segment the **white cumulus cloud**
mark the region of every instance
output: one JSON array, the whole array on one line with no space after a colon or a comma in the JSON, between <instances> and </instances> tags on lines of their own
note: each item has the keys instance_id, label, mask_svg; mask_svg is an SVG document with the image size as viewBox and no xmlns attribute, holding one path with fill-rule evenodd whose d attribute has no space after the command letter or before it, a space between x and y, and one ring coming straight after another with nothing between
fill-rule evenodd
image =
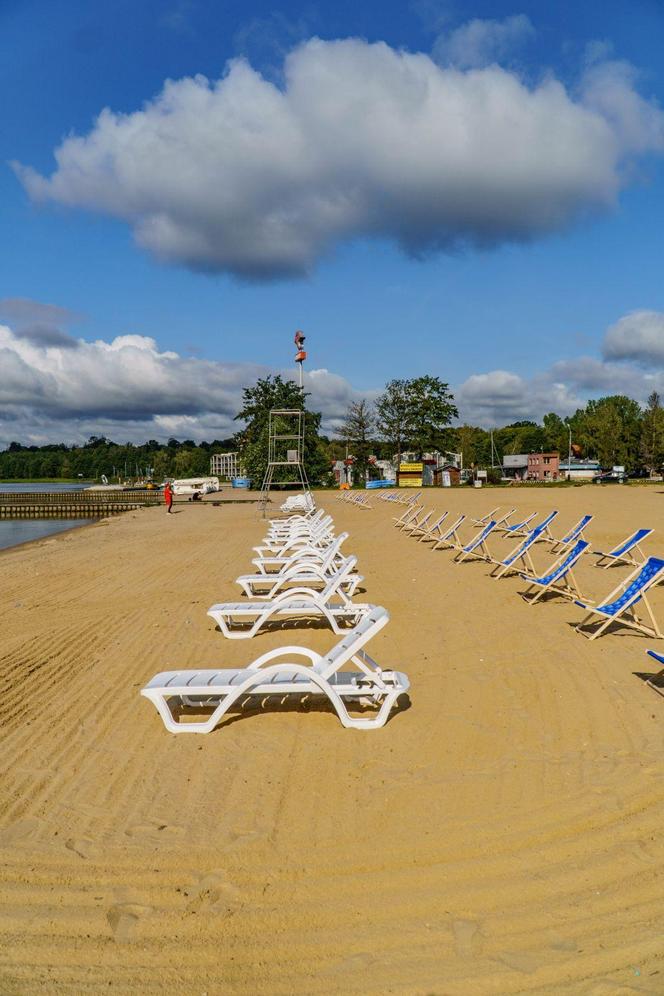
<instances>
[{"instance_id":1,"label":"white cumulus cloud","mask_svg":"<svg viewBox=\"0 0 664 996\"><path fill-rule=\"evenodd\" d=\"M510 54L516 48L535 37L535 29L527 16L520 14L508 17L502 20L488 19L472 19L450 33L438 37L434 46L434 58L442 63L448 63L461 69L478 68L500 61Z\"/></svg>"},{"instance_id":2,"label":"white cumulus cloud","mask_svg":"<svg viewBox=\"0 0 664 996\"><path fill-rule=\"evenodd\" d=\"M576 94L552 77L533 87L497 64L467 71L437 64L432 57L357 40L325 41L314 38L290 51L284 62L282 87L267 81L244 60L232 61L220 80L199 76L166 82L160 94L135 113L121 114L104 108L88 135L67 137L55 151L56 169L44 177L28 166L13 165L32 199L102 212L127 220L138 243L160 259L198 269L258 280L305 274L333 247L356 238L391 239L410 255L470 246L488 247L540 237L614 205L634 155L664 148L664 117L657 106L638 95L632 73L623 63L592 64ZM505 37L528 33L520 18L499 25Z\"/></svg>"},{"instance_id":3,"label":"white cumulus cloud","mask_svg":"<svg viewBox=\"0 0 664 996\"><path fill-rule=\"evenodd\" d=\"M233 420L242 403L242 390L273 371L253 363L232 364L180 356L177 352L160 350L154 339L137 335L120 335L110 342L73 340L75 345L39 342L17 334L9 327L0 324L0 446L14 439L23 442L83 441L93 434L104 434L121 441L142 441L148 438L166 439L171 435L199 440L230 435L239 428ZM323 413L325 426L331 431L356 393L344 378L324 370L308 371L306 387L311 393L308 406ZM293 376L290 370L280 372L287 378Z\"/></svg>"},{"instance_id":4,"label":"white cumulus cloud","mask_svg":"<svg viewBox=\"0 0 664 996\"><path fill-rule=\"evenodd\" d=\"M608 359L625 360L633 360L657 368L664 368L664 313L650 310L639 310L626 315L608 329L604 340L603 349L604 354Z\"/></svg>"}]
</instances>

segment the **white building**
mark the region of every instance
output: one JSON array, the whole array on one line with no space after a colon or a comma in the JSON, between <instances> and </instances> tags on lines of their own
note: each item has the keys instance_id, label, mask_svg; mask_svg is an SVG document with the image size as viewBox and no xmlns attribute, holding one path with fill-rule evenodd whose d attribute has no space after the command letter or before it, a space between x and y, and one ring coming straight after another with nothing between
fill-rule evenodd
<instances>
[{"instance_id":1,"label":"white building","mask_svg":"<svg viewBox=\"0 0 664 996\"><path fill-rule=\"evenodd\" d=\"M577 460L573 459L570 461L561 461L559 465L559 477L564 480L592 480L597 474L601 473L601 466L598 461L590 460Z\"/></svg>"},{"instance_id":2,"label":"white building","mask_svg":"<svg viewBox=\"0 0 664 996\"><path fill-rule=\"evenodd\" d=\"M221 479L231 479L238 476L238 469L237 452L226 452L228 453L212 454L210 462L210 473L217 476Z\"/></svg>"}]
</instances>

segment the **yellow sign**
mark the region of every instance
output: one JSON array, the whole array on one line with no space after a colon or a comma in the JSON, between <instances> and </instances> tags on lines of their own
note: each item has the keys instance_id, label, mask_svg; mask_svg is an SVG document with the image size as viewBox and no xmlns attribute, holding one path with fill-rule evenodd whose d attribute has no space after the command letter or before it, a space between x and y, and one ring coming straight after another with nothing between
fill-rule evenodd
<instances>
[{"instance_id":1,"label":"yellow sign","mask_svg":"<svg viewBox=\"0 0 664 996\"><path fill-rule=\"evenodd\" d=\"M409 487L418 488L422 487L423 462L408 462L400 464L398 478L399 487Z\"/></svg>"}]
</instances>

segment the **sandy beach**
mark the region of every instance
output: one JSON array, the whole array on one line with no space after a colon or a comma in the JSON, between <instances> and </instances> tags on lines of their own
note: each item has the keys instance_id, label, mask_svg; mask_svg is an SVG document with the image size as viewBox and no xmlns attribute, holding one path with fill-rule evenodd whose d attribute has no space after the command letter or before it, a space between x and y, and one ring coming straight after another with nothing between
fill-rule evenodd
<instances>
[{"instance_id":1,"label":"sandy beach","mask_svg":"<svg viewBox=\"0 0 664 996\"><path fill-rule=\"evenodd\" d=\"M658 670L644 649L664 644L621 628L591 643L573 630L584 613L561 597L530 607L517 595L526 585L515 577L493 582L484 563L453 564L451 552L432 552L391 527L394 508L372 496L372 511L345 506L327 492L318 501L350 535L343 551L356 554L365 579L360 599L387 606L392 620L367 649L380 664L409 674L411 695L381 731L345 730L331 710L272 707L232 716L208 737L170 735L139 690L157 671L173 667L239 667L273 646L297 642L324 651L337 641L329 629L292 629L243 641L225 641L205 613L212 602L239 599L235 576L251 571L251 549L266 531L255 505L191 505L142 510L0 554L0 993L348 993L469 994L538 993L610 994L663 992L662 896L664 892L664 701L638 675ZM427 506L479 515L507 502L525 512L560 509L554 532L560 534L586 512L595 514L587 539L604 550L641 525L657 529L645 552L664 553L664 488L586 486L572 489L430 490L423 495ZM600 599L628 572L624 567L600 572L590 557L577 572L583 594ZM651 597L661 625L664 621L663 585ZM549 548L536 548L536 566L550 562ZM514 544L498 539L490 548L503 554Z\"/></svg>"}]
</instances>

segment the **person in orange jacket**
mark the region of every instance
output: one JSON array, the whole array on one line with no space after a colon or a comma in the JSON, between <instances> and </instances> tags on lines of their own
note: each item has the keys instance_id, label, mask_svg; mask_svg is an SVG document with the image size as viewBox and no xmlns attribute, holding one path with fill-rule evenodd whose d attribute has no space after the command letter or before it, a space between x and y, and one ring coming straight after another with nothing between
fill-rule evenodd
<instances>
[{"instance_id":1,"label":"person in orange jacket","mask_svg":"<svg viewBox=\"0 0 664 996\"><path fill-rule=\"evenodd\" d=\"M164 498L167 508L167 513L171 513L172 509L173 499L173 491L170 482L167 482L164 488Z\"/></svg>"}]
</instances>

